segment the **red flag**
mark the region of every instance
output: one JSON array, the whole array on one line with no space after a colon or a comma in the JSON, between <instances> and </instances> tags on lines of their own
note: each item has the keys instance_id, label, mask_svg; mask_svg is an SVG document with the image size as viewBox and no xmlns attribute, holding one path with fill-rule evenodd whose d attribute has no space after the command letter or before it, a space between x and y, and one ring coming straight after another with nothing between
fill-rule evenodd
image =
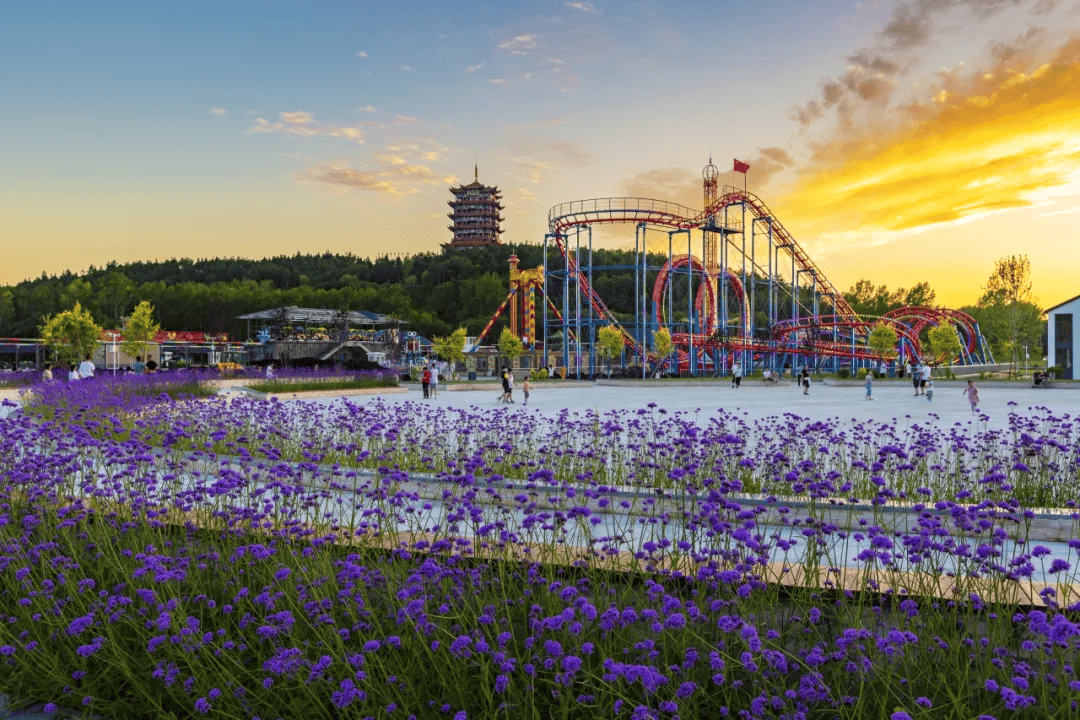
<instances>
[{"instance_id":1,"label":"red flag","mask_svg":"<svg viewBox=\"0 0 1080 720\"><path fill-rule=\"evenodd\" d=\"M735 158L734 163L734 172L740 172L745 174L750 169L750 165Z\"/></svg>"}]
</instances>

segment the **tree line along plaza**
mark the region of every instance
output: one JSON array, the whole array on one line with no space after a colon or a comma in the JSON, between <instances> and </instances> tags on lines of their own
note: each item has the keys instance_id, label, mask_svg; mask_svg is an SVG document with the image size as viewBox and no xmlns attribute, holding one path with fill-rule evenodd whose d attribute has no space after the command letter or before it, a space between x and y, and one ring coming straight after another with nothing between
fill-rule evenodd
<instances>
[{"instance_id":1,"label":"tree line along plaza","mask_svg":"<svg viewBox=\"0 0 1080 720\"><path fill-rule=\"evenodd\" d=\"M432 338L395 316L344 305L336 309L283 306L232 314L233 333L158 328L143 351L163 367L263 364L416 366L438 355L457 361L458 370L490 375L508 364L524 370L548 367L567 377L591 377L610 372L629 376L729 374L737 363L743 370L841 372L888 363L891 372L913 360L983 368L1009 363L1051 369L1060 379L1073 379L1079 333L1080 297L1047 309L1042 339L1018 338L1014 317L1011 342L997 343L998 358L975 316L962 310L903 303L874 314L856 308L835 286L762 199L744 187L719 186L720 170L710 161L702 172L702 211L664 200L629 197L596 198L563 203L550 208L546 230L528 254L540 260L535 267L523 267L516 253L529 249L526 244L508 248L502 243L503 202L498 188L481 183L475 168L473 183L450 188L450 242L442 246L446 255L506 248L509 274L504 296L482 329ZM1008 258L994 271L1002 301L1033 308L1025 258ZM0 339L0 361L6 368L40 368L54 356L43 339ZM124 352L125 328L101 328L92 352L95 364L104 369L129 367L134 358ZM610 243L613 233L625 251L612 252L595 247L594 234ZM750 166L735 160L735 170L745 175Z\"/></svg>"}]
</instances>

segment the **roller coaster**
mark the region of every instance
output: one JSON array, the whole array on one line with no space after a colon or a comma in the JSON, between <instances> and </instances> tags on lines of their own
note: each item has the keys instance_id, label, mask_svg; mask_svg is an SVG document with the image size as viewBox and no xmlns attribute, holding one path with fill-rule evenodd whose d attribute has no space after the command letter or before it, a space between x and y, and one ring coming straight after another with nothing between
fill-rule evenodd
<instances>
[{"instance_id":1,"label":"roller coaster","mask_svg":"<svg viewBox=\"0 0 1080 720\"><path fill-rule=\"evenodd\" d=\"M710 161L703 171L705 209L698 211L672 202L634 197L601 198L563 203L550 209L544 243L542 344L548 351L548 362L558 362L550 348L561 350L561 365L573 374L598 374L596 331L605 325L618 329L625 343L620 365L631 364L643 374L661 369L690 375L727 373L737 361L745 368L769 367L774 370L804 366L827 371L924 357L920 335L931 326L947 324L957 329L961 350L954 362L967 365L994 361L974 319L958 310L906 306L880 316L859 315L761 199L744 188L728 186L718 190L719 171ZM593 228L604 226L633 226L635 247L629 264L598 266L593 264ZM594 281L606 273L634 273L634 312L614 312L598 293ZM879 323L890 327L898 338L895 352L883 354L866 346L869 333ZM661 357L655 350L655 332L666 328L673 342L672 354ZM666 239L667 260L659 265L656 247Z\"/></svg>"}]
</instances>

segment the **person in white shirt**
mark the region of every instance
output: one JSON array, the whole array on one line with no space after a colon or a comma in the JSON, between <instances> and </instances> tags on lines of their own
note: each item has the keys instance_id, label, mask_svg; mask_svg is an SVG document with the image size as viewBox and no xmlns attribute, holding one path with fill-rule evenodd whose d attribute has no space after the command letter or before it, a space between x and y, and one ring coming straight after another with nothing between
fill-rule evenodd
<instances>
[{"instance_id":1,"label":"person in white shirt","mask_svg":"<svg viewBox=\"0 0 1080 720\"><path fill-rule=\"evenodd\" d=\"M887 377L887 365L885 361L881 361L879 367L879 377Z\"/></svg>"},{"instance_id":2,"label":"person in white shirt","mask_svg":"<svg viewBox=\"0 0 1080 720\"><path fill-rule=\"evenodd\" d=\"M68 380L70 382L76 381L80 380L80 375L78 370L78 366L74 363L71 363L69 371Z\"/></svg>"},{"instance_id":3,"label":"person in white shirt","mask_svg":"<svg viewBox=\"0 0 1080 720\"><path fill-rule=\"evenodd\" d=\"M94 377L95 373L95 366L91 359L91 355L87 354L83 362L78 366L78 372L81 379L90 379Z\"/></svg>"},{"instance_id":4,"label":"person in white shirt","mask_svg":"<svg viewBox=\"0 0 1080 720\"><path fill-rule=\"evenodd\" d=\"M431 372L430 392L432 398L437 398L438 394L439 374L440 376L439 367L437 363L432 365Z\"/></svg>"},{"instance_id":5,"label":"person in white shirt","mask_svg":"<svg viewBox=\"0 0 1080 720\"><path fill-rule=\"evenodd\" d=\"M739 388L741 385L741 381L743 373L742 366L739 361L734 361L732 368L732 388Z\"/></svg>"},{"instance_id":6,"label":"person in white shirt","mask_svg":"<svg viewBox=\"0 0 1080 720\"><path fill-rule=\"evenodd\" d=\"M928 382L931 378L932 367L928 364L924 364L921 366L920 385L920 394L925 395Z\"/></svg>"}]
</instances>

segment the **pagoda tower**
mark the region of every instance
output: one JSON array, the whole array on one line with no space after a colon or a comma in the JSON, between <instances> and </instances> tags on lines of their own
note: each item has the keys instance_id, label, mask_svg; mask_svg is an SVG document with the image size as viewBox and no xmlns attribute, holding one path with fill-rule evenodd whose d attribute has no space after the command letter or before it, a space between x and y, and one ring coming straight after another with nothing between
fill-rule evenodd
<instances>
[{"instance_id":1,"label":"pagoda tower","mask_svg":"<svg viewBox=\"0 0 1080 720\"><path fill-rule=\"evenodd\" d=\"M497 187L483 185L478 179L478 166L474 166L474 182L458 187L451 187L450 191L455 197L448 203L452 209L448 216L454 222L449 228L453 234L453 240L445 247L456 248L481 247L501 244L500 240L502 216L501 193Z\"/></svg>"}]
</instances>

